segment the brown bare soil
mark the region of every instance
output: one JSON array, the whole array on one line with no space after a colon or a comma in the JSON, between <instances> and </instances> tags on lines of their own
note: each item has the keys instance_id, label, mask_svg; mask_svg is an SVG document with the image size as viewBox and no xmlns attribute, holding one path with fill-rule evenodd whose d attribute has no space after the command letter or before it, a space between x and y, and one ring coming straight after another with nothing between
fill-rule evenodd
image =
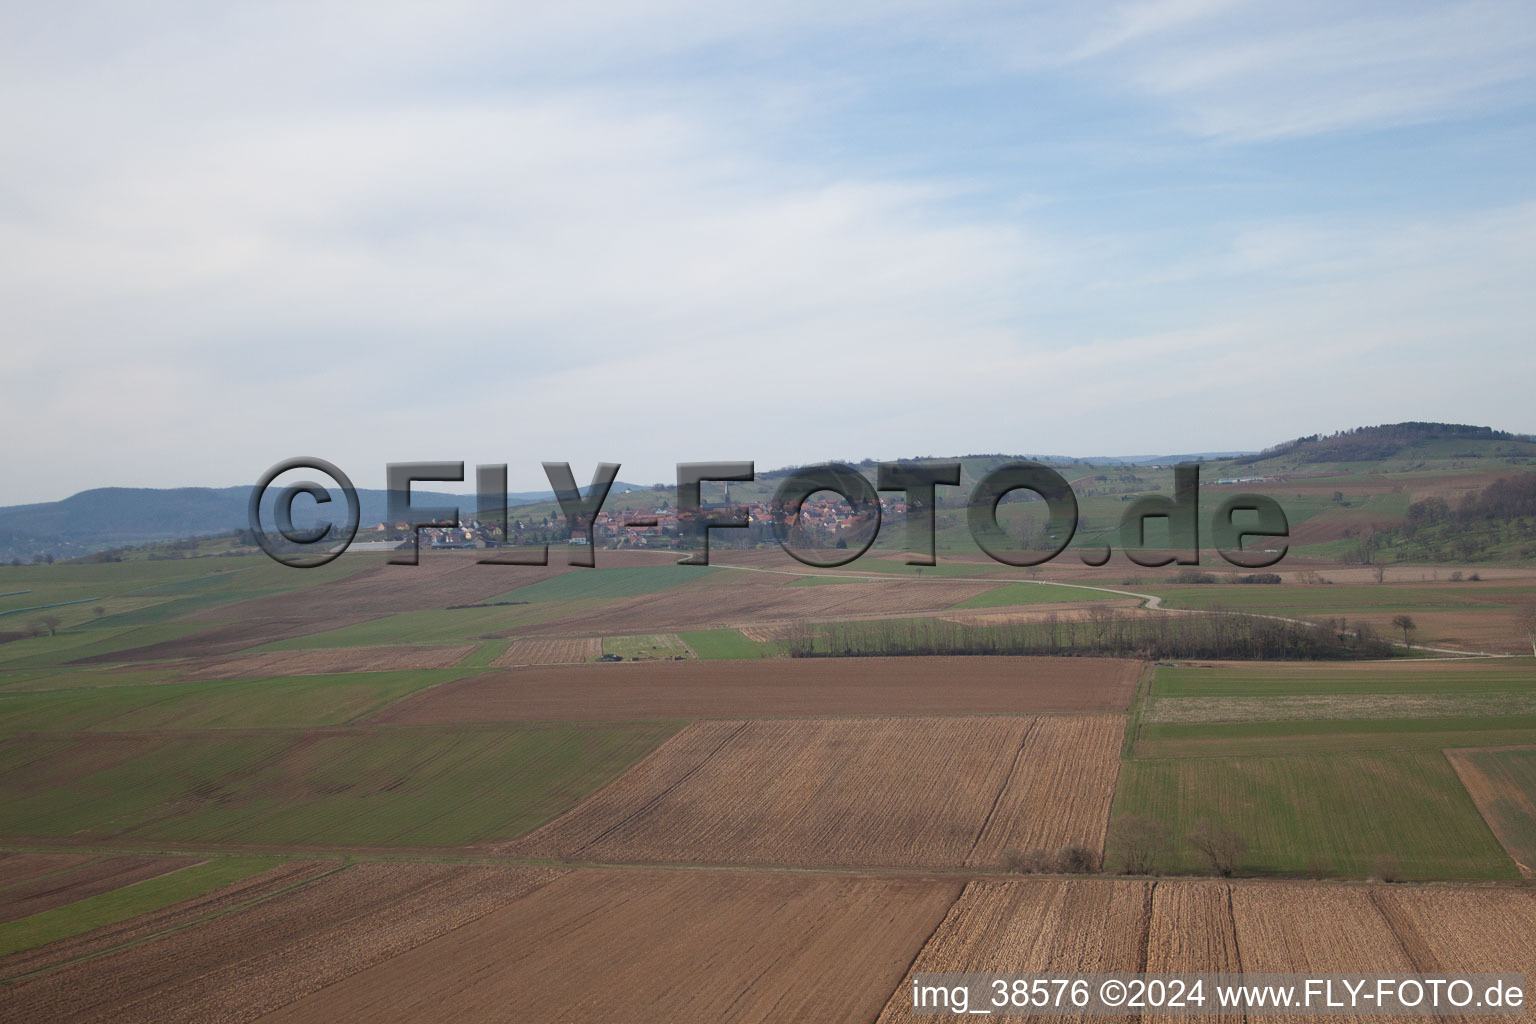
<instances>
[{"instance_id":1,"label":"brown bare soil","mask_svg":"<svg viewBox=\"0 0 1536 1024\"><path fill-rule=\"evenodd\" d=\"M1096 971L1339 973L1536 972L1536 891L1527 888L1368 886L1304 883L1031 879L1015 881L971 881L895 990L879 1020L881 1024L928 1019L912 1013L910 975L919 972L1092 972Z\"/></svg>"},{"instance_id":2,"label":"brown bare soil","mask_svg":"<svg viewBox=\"0 0 1536 1024\"><path fill-rule=\"evenodd\" d=\"M404 863L360 864L323 877L288 894L13 982L0 1003L0 1021L68 1020L75 1022L249 1021L466 924L513 901L557 875L553 869ZM483 956L500 959L507 949L482 949Z\"/></svg>"},{"instance_id":3,"label":"brown bare soil","mask_svg":"<svg viewBox=\"0 0 1536 1024\"><path fill-rule=\"evenodd\" d=\"M168 857L125 856L92 861L67 871L25 882L0 892L0 922L15 920L32 914L62 906L197 863L193 858Z\"/></svg>"},{"instance_id":4,"label":"brown bare soil","mask_svg":"<svg viewBox=\"0 0 1536 1024\"><path fill-rule=\"evenodd\" d=\"M600 637L585 637L581 638L535 638L515 641L506 651L491 662L492 666L505 667L583 663L591 661L602 655L602 641Z\"/></svg>"},{"instance_id":5,"label":"brown bare soil","mask_svg":"<svg viewBox=\"0 0 1536 1024\"><path fill-rule=\"evenodd\" d=\"M969 657L788 659L730 662L691 661L531 668L479 674L412 695L382 711L372 722L450 723L536 720L924 714L1030 714L1126 710L1133 693L1142 663L1119 659Z\"/></svg>"},{"instance_id":6,"label":"brown bare soil","mask_svg":"<svg viewBox=\"0 0 1536 1024\"><path fill-rule=\"evenodd\" d=\"M0 853L0 888L7 888L22 882L77 866L91 859L90 854L24 853ZM0 893L0 900L5 896Z\"/></svg>"},{"instance_id":7,"label":"brown bare soil","mask_svg":"<svg viewBox=\"0 0 1536 1024\"><path fill-rule=\"evenodd\" d=\"M189 668L182 676L187 679L207 680L363 672L439 669L453 666L476 648L475 644L424 646L404 645L300 651L284 651L249 653L200 663Z\"/></svg>"},{"instance_id":8,"label":"brown bare soil","mask_svg":"<svg viewBox=\"0 0 1536 1024\"><path fill-rule=\"evenodd\" d=\"M998 585L994 582L897 579L814 586L793 586L798 578L773 573L729 573L736 578L710 587L680 587L605 604L602 614L603 628L609 635L743 626L765 622L788 622L798 619L854 619L941 611ZM591 613L574 614L507 631L506 635L539 634L584 634L592 632Z\"/></svg>"},{"instance_id":9,"label":"brown bare soil","mask_svg":"<svg viewBox=\"0 0 1536 1024\"><path fill-rule=\"evenodd\" d=\"M557 820L506 847L517 855L606 862L937 867L994 862L1006 846L1035 839L1054 848L1074 841L1099 851L1118 767L1118 737L1126 724L1123 716L1099 716L1100 721L1083 722L1064 717L1006 717L794 720L696 723L672 738L626 774Z\"/></svg>"},{"instance_id":10,"label":"brown bare soil","mask_svg":"<svg viewBox=\"0 0 1536 1024\"><path fill-rule=\"evenodd\" d=\"M842 1022L872 1019L959 891L959 882L770 873L576 871L471 924L301 1000L266 1019L275 1023L365 1020L378 1024L432 1020L515 1020L553 1024L606 1021L669 1024L727 1020L742 1022Z\"/></svg>"}]
</instances>

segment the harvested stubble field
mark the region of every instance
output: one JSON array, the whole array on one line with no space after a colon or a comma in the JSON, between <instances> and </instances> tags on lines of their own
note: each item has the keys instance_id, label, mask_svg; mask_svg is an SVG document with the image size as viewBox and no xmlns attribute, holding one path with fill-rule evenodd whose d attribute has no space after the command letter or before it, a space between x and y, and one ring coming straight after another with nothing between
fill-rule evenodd
<instances>
[{"instance_id":1,"label":"harvested stubble field","mask_svg":"<svg viewBox=\"0 0 1536 1024\"><path fill-rule=\"evenodd\" d=\"M726 1020L744 1022L842 1022L873 1019L923 942L959 893L959 882L775 873L581 870L571 872L465 927L293 1003L268 1019L273 1022L471 1020L524 1020L545 1023L608 1021L674 1024Z\"/></svg>"},{"instance_id":2,"label":"harvested stubble field","mask_svg":"<svg viewBox=\"0 0 1536 1024\"><path fill-rule=\"evenodd\" d=\"M759 717L854 715L1016 714L1117 711L1127 709L1143 664L1126 660L1083 658L1012 658L976 656L942 658L778 659L721 663L697 661L532 668L479 674L412 695L385 709L372 721L396 723L450 723L592 719Z\"/></svg>"},{"instance_id":3,"label":"harvested stubble field","mask_svg":"<svg viewBox=\"0 0 1536 1024\"><path fill-rule=\"evenodd\" d=\"M191 664L182 673L182 679L210 680L390 671L444 669L455 665L476 648L474 644L439 646L405 645L318 650L253 652ZM169 670L181 669L180 665L168 665Z\"/></svg>"},{"instance_id":4,"label":"harvested stubble field","mask_svg":"<svg viewBox=\"0 0 1536 1024\"><path fill-rule=\"evenodd\" d=\"M425 943L507 905L559 874L554 869L430 864L359 864L343 870L297 878L298 889L255 894L256 901L226 909L198 900L159 914L151 930L133 934L112 933L119 944L107 947L95 932L27 954L26 966L8 959L6 997L0 1004L0 1021L56 1020L117 1022L249 1021ZM483 956L500 959L506 949L480 949ZM98 954L77 961L84 951Z\"/></svg>"},{"instance_id":5,"label":"harvested stubble field","mask_svg":"<svg viewBox=\"0 0 1536 1024\"><path fill-rule=\"evenodd\" d=\"M1480 812L1521 873L1528 878L1536 877L1536 747L1446 750L1445 754Z\"/></svg>"},{"instance_id":6,"label":"harvested stubble field","mask_svg":"<svg viewBox=\"0 0 1536 1024\"><path fill-rule=\"evenodd\" d=\"M626 774L559 819L506 847L517 855L582 861L827 866L992 866L1011 848L1058 848L1074 842L1100 851L1116 777L1124 715L1080 716L853 719L701 722L686 728Z\"/></svg>"},{"instance_id":7,"label":"harvested stubble field","mask_svg":"<svg viewBox=\"0 0 1536 1024\"><path fill-rule=\"evenodd\" d=\"M519 640L510 645L506 651L491 662L491 666L506 667L583 663L595 660L602 652L602 639L598 637L579 638L535 638Z\"/></svg>"},{"instance_id":8,"label":"harvested stubble field","mask_svg":"<svg viewBox=\"0 0 1536 1024\"><path fill-rule=\"evenodd\" d=\"M1103 971L1192 972L1428 973L1454 971L1531 972L1536 969L1536 890L1507 888L1348 886L1320 883L1094 880L972 881L918 957L880 1016L881 1024L928 1019L912 1013L910 974L933 972L1011 972L1070 973Z\"/></svg>"},{"instance_id":9,"label":"harvested stubble field","mask_svg":"<svg viewBox=\"0 0 1536 1024\"><path fill-rule=\"evenodd\" d=\"M943 620L961 625L981 627L1045 622L1053 616L1059 621L1080 621L1088 618L1090 613L1083 602L1070 603L1039 603L1017 608L1004 608L986 607L973 610L950 612L940 616ZM1134 599L1095 601L1093 605L1114 609L1122 615L1135 612L1141 603Z\"/></svg>"}]
</instances>

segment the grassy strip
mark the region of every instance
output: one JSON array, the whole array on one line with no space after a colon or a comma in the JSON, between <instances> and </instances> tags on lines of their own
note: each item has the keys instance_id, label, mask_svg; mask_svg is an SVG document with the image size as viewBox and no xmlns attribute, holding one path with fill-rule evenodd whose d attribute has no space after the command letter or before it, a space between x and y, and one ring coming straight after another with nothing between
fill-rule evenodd
<instances>
[{"instance_id":1,"label":"grassy strip","mask_svg":"<svg viewBox=\"0 0 1536 1024\"><path fill-rule=\"evenodd\" d=\"M736 629L723 628L711 630L681 632L678 637L694 651L698 658L705 660L741 660L780 656L784 653L781 645L756 642L749 639Z\"/></svg>"},{"instance_id":2,"label":"grassy strip","mask_svg":"<svg viewBox=\"0 0 1536 1024\"><path fill-rule=\"evenodd\" d=\"M0 956L36 947L140 915L183 900L192 898L268 869L280 862L276 857L235 857L207 861L115 890L0 925Z\"/></svg>"}]
</instances>

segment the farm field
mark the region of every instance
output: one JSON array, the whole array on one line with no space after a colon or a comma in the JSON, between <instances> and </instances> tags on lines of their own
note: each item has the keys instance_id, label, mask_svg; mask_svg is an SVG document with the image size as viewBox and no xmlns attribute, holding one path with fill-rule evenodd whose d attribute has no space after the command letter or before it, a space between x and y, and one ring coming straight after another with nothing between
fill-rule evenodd
<instances>
[{"instance_id":1,"label":"farm field","mask_svg":"<svg viewBox=\"0 0 1536 1024\"><path fill-rule=\"evenodd\" d=\"M1517 878L1517 873L1449 764L1439 750L1284 756L1218 757L1128 761L1123 767L1115 815L1149 815L1165 823L1174 837L1187 835L1201 819L1223 823L1244 838L1248 848L1241 862L1244 872L1357 878L1383 874L1387 866L1407 878ZM1167 871L1209 870L1180 846L1161 864Z\"/></svg>"},{"instance_id":2,"label":"farm field","mask_svg":"<svg viewBox=\"0 0 1536 1024\"><path fill-rule=\"evenodd\" d=\"M241 654L189 666L181 671L184 678L206 680L311 675L338 673L442 669L454 666L476 648L471 643L436 647L412 646L388 646L334 649L321 651L277 651Z\"/></svg>"},{"instance_id":3,"label":"farm field","mask_svg":"<svg viewBox=\"0 0 1536 1024\"><path fill-rule=\"evenodd\" d=\"M602 654L602 642L599 637L581 638L539 638L514 641L504 653L491 661L490 665L501 667L581 663L593 661Z\"/></svg>"},{"instance_id":4,"label":"farm field","mask_svg":"<svg viewBox=\"0 0 1536 1024\"><path fill-rule=\"evenodd\" d=\"M1115 817L1152 817L1178 839L1204 820L1235 830L1247 845L1240 862L1242 872L1332 877L1511 878L1518 874L1475 801L1443 748L1494 746L1536 737L1536 719L1529 708L1536 669L1528 658L1493 661L1398 661L1335 665L1278 663L1159 666L1133 714L1136 720L1115 803ZM1160 869L1177 872L1210 870L1184 843L1176 842L1160 857ZM1107 851L1113 863L1122 850Z\"/></svg>"},{"instance_id":5,"label":"farm field","mask_svg":"<svg viewBox=\"0 0 1536 1024\"><path fill-rule=\"evenodd\" d=\"M279 729L39 734L7 740L0 763L0 837L139 845L218 844L257 848L302 847L456 846L509 839L557 815L643 757L677 729L677 722L653 721L584 726L562 723L509 724L492 729L388 728Z\"/></svg>"},{"instance_id":6,"label":"farm field","mask_svg":"<svg viewBox=\"0 0 1536 1024\"><path fill-rule=\"evenodd\" d=\"M89 679L76 679L83 685L35 691L14 690L0 694L0 734L64 732L87 730L126 731L343 725L382 708L416 690L458 678L462 673L453 669L429 671L353 673L193 682L171 682L103 687L89 686Z\"/></svg>"},{"instance_id":7,"label":"farm field","mask_svg":"<svg viewBox=\"0 0 1536 1024\"><path fill-rule=\"evenodd\" d=\"M879 1011L910 961L959 892L955 881L737 872L652 872L583 870L571 872L453 932L292 1003L267 1019L276 1023L365 1019L382 1022L437 1019L496 1020L515 1007L517 1019L557 1022L616 1020L643 1022L764 1021L841 1022L870 1019Z\"/></svg>"},{"instance_id":8,"label":"farm field","mask_svg":"<svg viewBox=\"0 0 1536 1024\"><path fill-rule=\"evenodd\" d=\"M631 661L686 659L692 657L692 653L676 634L663 633L603 638L603 654Z\"/></svg>"},{"instance_id":9,"label":"farm field","mask_svg":"<svg viewBox=\"0 0 1536 1024\"><path fill-rule=\"evenodd\" d=\"M999 881L972 880L891 996L879 1019L882 1024L930 1019L913 1012L910 978L915 973L1000 971L1055 973L1103 971L1197 972L1428 973L1447 971L1533 971L1536 957L1528 938L1536 924L1536 892L1523 889L1430 888L1263 882L1060 880Z\"/></svg>"},{"instance_id":10,"label":"farm field","mask_svg":"<svg viewBox=\"0 0 1536 1024\"><path fill-rule=\"evenodd\" d=\"M848 715L1033 714L1068 712L1124 711L1140 675L1141 663L1114 659L1060 658L976 658L773 659L724 665L705 661L536 667L469 676L405 698L372 718L373 723L434 724L575 719L718 718Z\"/></svg>"},{"instance_id":11,"label":"farm field","mask_svg":"<svg viewBox=\"0 0 1536 1024\"><path fill-rule=\"evenodd\" d=\"M1086 716L718 721L690 725L632 770L562 817L506 848L517 855L577 861L831 866L950 866L995 864L1006 850L1023 844L1055 850L1074 842L1099 851L1116 774L1124 717Z\"/></svg>"},{"instance_id":12,"label":"farm field","mask_svg":"<svg viewBox=\"0 0 1536 1024\"><path fill-rule=\"evenodd\" d=\"M1536 747L1447 750L1446 755L1487 823L1523 875L1528 878L1536 877Z\"/></svg>"},{"instance_id":13,"label":"farm field","mask_svg":"<svg viewBox=\"0 0 1536 1024\"><path fill-rule=\"evenodd\" d=\"M85 1021L248 1021L482 917L557 876L551 869L471 865L366 863L289 880L298 887L255 896L251 902L221 907L202 902L178 906L136 933L114 934L117 945L108 945L95 933L0 962L8 981L0 1008L0 1021L72 1020Z\"/></svg>"}]
</instances>

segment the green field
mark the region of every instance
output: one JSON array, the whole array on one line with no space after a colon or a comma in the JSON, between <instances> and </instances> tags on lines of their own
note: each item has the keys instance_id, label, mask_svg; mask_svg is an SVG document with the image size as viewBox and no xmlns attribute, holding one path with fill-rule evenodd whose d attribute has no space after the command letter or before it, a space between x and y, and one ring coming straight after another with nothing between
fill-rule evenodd
<instances>
[{"instance_id":1,"label":"green field","mask_svg":"<svg viewBox=\"0 0 1536 1024\"><path fill-rule=\"evenodd\" d=\"M1249 847L1239 866L1242 873L1368 877L1393 860L1405 878L1518 878L1518 872L1480 815L1448 763L1438 750L1312 755L1224 757L1140 760L1123 765L1113 815L1147 815L1163 822L1174 837L1183 837L1203 818L1223 824L1241 834ZM1164 866L1173 871L1206 870L1180 842Z\"/></svg>"},{"instance_id":2,"label":"green field","mask_svg":"<svg viewBox=\"0 0 1536 1024\"><path fill-rule=\"evenodd\" d=\"M199 863L189 860L189 866L112 891L5 923L0 925L0 957L42 945L144 914L203 894L264 871L278 863L276 859L256 857L227 857Z\"/></svg>"},{"instance_id":3,"label":"green field","mask_svg":"<svg viewBox=\"0 0 1536 1024\"><path fill-rule=\"evenodd\" d=\"M1398 664L1380 663L1347 666L1262 664L1208 668L1160 667L1155 675L1154 693L1161 697L1293 695L1322 694L1364 694L1477 693L1536 690L1536 658L1452 662L1410 667Z\"/></svg>"},{"instance_id":4,"label":"green field","mask_svg":"<svg viewBox=\"0 0 1536 1024\"><path fill-rule=\"evenodd\" d=\"M601 607L601 601L572 601L521 605L483 606L449 609L432 609L403 612L319 633L272 642L252 649L259 651L288 651L405 644L441 645L486 638L518 626L529 625Z\"/></svg>"},{"instance_id":5,"label":"green field","mask_svg":"<svg viewBox=\"0 0 1536 1024\"><path fill-rule=\"evenodd\" d=\"M711 630L681 632L679 638L692 649L698 658L705 660L730 660L753 659L782 655L781 645L761 643L749 639L736 629L723 628Z\"/></svg>"},{"instance_id":6,"label":"green field","mask_svg":"<svg viewBox=\"0 0 1536 1024\"><path fill-rule=\"evenodd\" d=\"M1480 808L1512 857L1526 868L1528 874L1536 876L1536 747L1508 749L1455 751L1455 756L1468 763L1474 772L1482 778L1482 784L1470 783L1474 789L1482 791L1478 801Z\"/></svg>"},{"instance_id":7,"label":"green field","mask_svg":"<svg viewBox=\"0 0 1536 1024\"><path fill-rule=\"evenodd\" d=\"M285 727L340 725L360 719L416 690L465 675L463 667L451 669L264 678L97 688L91 687L0 694L0 734L97 730L146 730Z\"/></svg>"},{"instance_id":8,"label":"green field","mask_svg":"<svg viewBox=\"0 0 1536 1024\"><path fill-rule=\"evenodd\" d=\"M680 727L680 722L647 721L615 724L546 723L485 728L387 727L332 730L271 730L143 734L81 733L12 737L0 752L0 834L31 839L138 843L189 842L271 846L456 846L510 839L548 820L633 764Z\"/></svg>"}]
</instances>

